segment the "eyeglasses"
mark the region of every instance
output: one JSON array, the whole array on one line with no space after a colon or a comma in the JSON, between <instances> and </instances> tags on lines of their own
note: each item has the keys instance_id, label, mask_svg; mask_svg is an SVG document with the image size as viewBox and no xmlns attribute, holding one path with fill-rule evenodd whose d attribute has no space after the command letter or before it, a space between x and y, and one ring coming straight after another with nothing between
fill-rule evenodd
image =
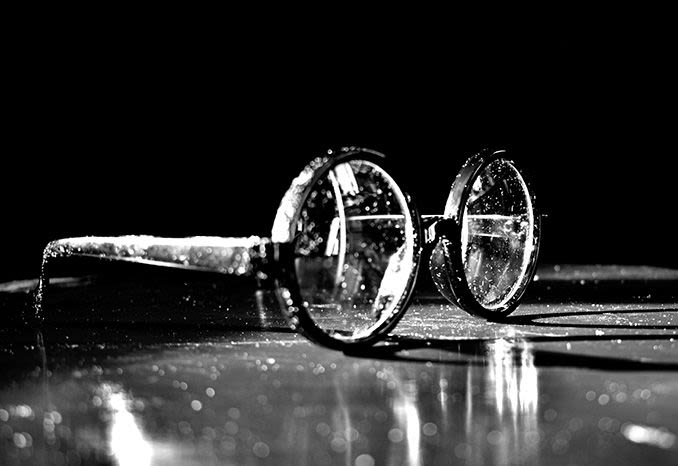
<instances>
[{"instance_id":1,"label":"eyeglasses","mask_svg":"<svg viewBox=\"0 0 678 466\"><path fill-rule=\"evenodd\" d=\"M424 251L430 255L429 268L436 287L445 298L471 314L490 319L499 319L515 309L533 277L539 248L539 218L535 213L534 200L522 175L504 151L484 150L468 158L454 180L442 215L419 215L415 205L384 168L386 161L382 154L368 149L352 147L329 153L312 161L293 181L282 200L274 221L271 237L228 238L214 237L166 238L139 236L71 238L53 241L45 248L44 263L54 257L77 255L130 261L255 277L263 284L272 287L282 310L291 327L316 342L334 348L345 349L350 346L373 344L393 329L409 305Z\"/></svg>"}]
</instances>

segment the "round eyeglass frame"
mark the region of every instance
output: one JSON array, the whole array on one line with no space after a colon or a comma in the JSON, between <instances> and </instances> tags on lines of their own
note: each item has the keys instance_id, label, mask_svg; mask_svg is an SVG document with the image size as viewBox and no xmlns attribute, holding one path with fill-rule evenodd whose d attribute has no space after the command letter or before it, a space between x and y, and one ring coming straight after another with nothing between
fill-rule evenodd
<instances>
[{"instance_id":1,"label":"round eyeglass frame","mask_svg":"<svg viewBox=\"0 0 678 466\"><path fill-rule=\"evenodd\" d=\"M514 162L507 158L508 154L507 150L497 150L485 149L467 159L453 183L448 198L442 220L436 226L436 242L429 261L429 267L437 289L442 295L462 309L473 315L494 321L499 321L514 311L517 307L529 284L534 278L540 246L541 230L541 218L538 214L532 189ZM467 280L461 247L458 243L464 227L464 210L468 200L472 184L488 166L498 160L504 160L509 163L522 183L525 196L529 202L532 218L531 251L524 271L511 296L498 307L487 307L480 303L472 293Z\"/></svg>"},{"instance_id":2,"label":"round eyeglass frame","mask_svg":"<svg viewBox=\"0 0 678 466\"><path fill-rule=\"evenodd\" d=\"M328 150L328 156L316 159L304 169L300 175L295 179L282 200L275 219L272 234L274 260L277 265L274 279L276 295L282 310L292 328L311 340L331 348L339 349L373 344L394 328L408 307L413 293L420 265L422 232L419 215L415 205L410 196L397 184L404 198L412 224L412 262L413 266L407 280L404 292L390 311L389 315L369 328L369 332L359 337L348 337L335 333L329 333L318 325L309 313L308 307L301 295L294 265L294 240L301 209L317 181L324 177L332 169L338 165L356 160L367 161L383 168L386 158L383 154L366 148L347 147L335 152Z\"/></svg>"}]
</instances>

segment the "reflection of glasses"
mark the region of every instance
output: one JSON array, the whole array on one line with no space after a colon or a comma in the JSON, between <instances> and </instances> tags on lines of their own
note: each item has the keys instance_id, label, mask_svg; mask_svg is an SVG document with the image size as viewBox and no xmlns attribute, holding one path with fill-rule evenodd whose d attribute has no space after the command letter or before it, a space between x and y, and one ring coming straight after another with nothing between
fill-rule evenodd
<instances>
[{"instance_id":1,"label":"reflection of glasses","mask_svg":"<svg viewBox=\"0 0 678 466\"><path fill-rule=\"evenodd\" d=\"M275 219L271 239L202 237L175 239L140 236L75 238L54 241L45 249L45 258L72 255L91 256L254 276L273 285L280 305L291 326L315 341L336 348L375 342L394 327L407 308L418 273L422 243L431 244L430 271L438 290L448 299L470 313L488 318L505 316L515 309L534 273L539 243L539 220L534 211L533 199L522 176L503 151L483 151L468 159L454 181L442 216L420 216L409 198L383 168L384 156L368 149L345 148L312 161L292 183L282 200Z\"/></svg>"}]
</instances>

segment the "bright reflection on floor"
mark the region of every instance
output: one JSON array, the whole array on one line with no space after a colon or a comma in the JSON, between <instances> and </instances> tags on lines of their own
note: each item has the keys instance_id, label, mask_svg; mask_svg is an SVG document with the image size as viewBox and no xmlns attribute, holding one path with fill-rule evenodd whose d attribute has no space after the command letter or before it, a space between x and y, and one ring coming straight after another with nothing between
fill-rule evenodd
<instances>
[{"instance_id":1,"label":"bright reflection on floor","mask_svg":"<svg viewBox=\"0 0 678 466\"><path fill-rule=\"evenodd\" d=\"M650 445L665 449L671 449L676 442L676 436L667 430L646 426L628 423L621 428L622 435L632 442L642 444Z\"/></svg>"},{"instance_id":2,"label":"bright reflection on floor","mask_svg":"<svg viewBox=\"0 0 678 466\"><path fill-rule=\"evenodd\" d=\"M393 413L396 426L405 434L405 439L407 451L408 464L419 464L421 456L421 447L420 440L421 422L418 407L419 405L417 397L418 393L415 380L401 380L395 379L396 384L393 405Z\"/></svg>"},{"instance_id":3,"label":"bright reflection on floor","mask_svg":"<svg viewBox=\"0 0 678 466\"><path fill-rule=\"evenodd\" d=\"M536 420L536 410L538 402L538 385L537 370L534 364L534 357L528 344L523 342L516 344L500 338L488 344L490 363L488 367L488 378L490 385L494 385L494 397L496 404L498 417L503 418L505 409L504 402L508 403L507 409L514 424L518 422L518 417L527 421Z\"/></svg>"},{"instance_id":4,"label":"bright reflection on floor","mask_svg":"<svg viewBox=\"0 0 678 466\"><path fill-rule=\"evenodd\" d=\"M120 466L143 466L151 464L153 451L150 443L146 440L133 415L129 408L130 402L122 391L108 384L103 384L101 388L104 404L111 414L109 433L110 438L109 443L110 452Z\"/></svg>"},{"instance_id":5,"label":"bright reflection on floor","mask_svg":"<svg viewBox=\"0 0 678 466\"><path fill-rule=\"evenodd\" d=\"M498 464L506 464L516 461L534 461L538 453L539 440L537 411L539 398L538 372L534 364L534 358L530 345L522 341L511 341L500 339L487 343L487 364L484 376L474 378L475 371L468 369L467 394L476 383L485 384L486 401L495 407L495 415L486 421L484 426L479 426L478 421L480 416L474 406L472 397L467 397L466 416L466 437L475 444L482 444L488 442L493 446L494 462ZM479 461L487 452L476 451ZM486 412L487 407L478 407L479 410Z\"/></svg>"},{"instance_id":6,"label":"bright reflection on floor","mask_svg":"<svg viewBox=\"0 0 678 466\"><path fill-rule=\"evenodd\" d=\"M353 456L352 445L356 430L354 428L349 409L349 404L344 396L345 391L339 390L335 387L335 391L338 403L337 409L332 416L332 425L336 433L341 434L332 439L335 443L335 447L343 448L345 449L344 455L346 460L346 464L350 466ZM343 440L343 447L341 443Z\"/></svg>"},{"instance_id":7,"label":"bright reflection on floor","mask_svg":"<svg viewBox=\"0 0 678 466\"><path fill-rule=\"evenodd\" d=\"M365 360L355 363L351 370L337 375L334 382L336 406L331 415L332 425L320 427L332 440L331 449L344 455L345 464L352 464L356 457L364 453L372 454L382 446L387 444L385 464L419 464L432 461L437 462L452 453L453 459L476 463L507 464L522 463L539 464L541 438L538 424L539 380L531 344L518 339L499 339L480 344L477 355L426 352L419 354L408 353L404 356L423 361L417 357L463 357L467 364L460 378L450 369L458 366L439 366L434 374L422 371L425 365L414 364L397 368L387 365L374 367L374 362ZM362 389L365 385L364 379L377 378L382 384L377 396L388 401L387 410L369 424L365 422L369 417L369 408L362 404L366 395ZM366 434L368 427L375 432L379 424L386 432L376 442ZM431 450L432 445L437 445L438 451Z\"/></svg>"},{"instance_id":8,"label":"bright reflection on floor","mask_svg":"<svg viewBox=\"0 0 678 466\"><path fill-rule=\"evenodd\" d=\"M330 424L320 423L316 428L316 433L324 434L330 442L330 450L342 456L344 465L394 464L413 465L422 464L422 422L419 409L422 402L416 372L408 369L395 371L390 368L383 368L370 375L371 361L362 361L355 364L349 371L339 374L334 381L334 407L327 418ZM379 394L388 403L380 406L378 402L369 406L364 405L365 394L361 389L364 385L364 378L367 373L370 378L377 377L382 384ZM317 457L309 464L334 464L331 457ZM384 462L374 461L385 450ZM294 448L298 448L299 441L295 440ZM378 434L380 426L386 429ZM298 420L291 426L298 425Z\"/></svg>"}]
</instances>

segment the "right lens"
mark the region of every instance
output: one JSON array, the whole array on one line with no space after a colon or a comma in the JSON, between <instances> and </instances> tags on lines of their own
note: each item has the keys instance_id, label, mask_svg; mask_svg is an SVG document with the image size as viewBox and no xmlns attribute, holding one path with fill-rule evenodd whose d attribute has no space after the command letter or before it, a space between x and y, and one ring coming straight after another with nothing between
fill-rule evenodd
<instances>
[{"instance_id":1,"label":"right lens","mask_svg":"<svg viewBox=\"0 0 678 466\"><path fill-rule=\"evenodd\" d=\"M461 245L465 276L470 290L478 302L488 309L501 308L518 291L528 269L532 255L534 220L530 196L524 181L515 167L507 160L499 159L490 163L471 183L471 189L463 212Z\"/></svg>"},{"instance_id":2,"label":"right lens","mask_svg":"<svg viewBox=\"0 0 678 466\"><path fill-rule=\"evenodd\" d=\"M507 315L515 309L534 274L539 250L539 217L535 214L534 200L523 177L512 161L508 160L506 151L486 149L468 158L453 182L447 201L443 218L437 221L435 231L437 239L430 258L430 269L433 280L440 293L469 313L491 319L496 319Z\"/></svg>"},{"instance_id":3,"label":"right lens","mask_svg":"<svg viewBox=\"0 0 678 466\"><path fill-rule=\"evenodd\" d=\"M405 196L389 175L377 164L364 160L353 160L336 165L314 184L301 207L295 242L295 267L301 296L307 305L308 313L319 328L335 338L348 340L368 337L397 311L402 297L407 295L415 268L414 252L414 227Z\"/></svg>"}]
</instances>

